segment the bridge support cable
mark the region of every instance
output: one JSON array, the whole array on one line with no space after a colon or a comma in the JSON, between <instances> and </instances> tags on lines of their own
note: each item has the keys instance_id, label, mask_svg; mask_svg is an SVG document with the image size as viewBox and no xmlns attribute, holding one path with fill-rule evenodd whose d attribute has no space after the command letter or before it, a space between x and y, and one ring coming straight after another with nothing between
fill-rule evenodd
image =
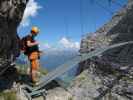
<instances>
[{"instance_id":1,"label":"bridge support cable","mask_svg":"<svg viewBox=\"0 0 133 100\"><path fill-rule=\"evenodd\" d=\"M115 14L114 13L111 9L109 9L106 7L101 3L100 3L96 0L94 2L94 3L101 8L111 15Z\"/></svg>"}]
</instances>

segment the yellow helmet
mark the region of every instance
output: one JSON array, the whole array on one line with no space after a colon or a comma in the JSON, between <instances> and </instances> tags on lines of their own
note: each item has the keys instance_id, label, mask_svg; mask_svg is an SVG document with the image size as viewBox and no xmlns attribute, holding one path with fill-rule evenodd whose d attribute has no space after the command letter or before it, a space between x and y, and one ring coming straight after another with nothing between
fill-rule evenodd
<instances>
[{"instance_id":1,"label":"yellow helmet","mask_svg":"<svg viewBox=\"0 0 133 100\"><path fill-rule=\"evenodd\" d=\"M39 28L35 26L33 26L31 30L31 33L34 34L38 34L39 32Z\"/></svg>"}]
</instances>

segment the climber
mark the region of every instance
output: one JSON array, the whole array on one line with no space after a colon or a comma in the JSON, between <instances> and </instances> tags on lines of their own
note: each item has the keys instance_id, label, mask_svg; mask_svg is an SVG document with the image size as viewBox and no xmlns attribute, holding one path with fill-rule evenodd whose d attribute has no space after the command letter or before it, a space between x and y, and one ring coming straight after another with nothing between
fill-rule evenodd
<instances>
[{"instance_id":1,"label":"climber","mask_svg":"<svg viewBox=\"0 0 133 100\"><path fill-rule=\"evenodd\" d=\"M24 46L21 46L21 50L23 50L24 54L27 55L30 62L30 75L32 83L35 83L36 84L38 80L38 76L39 64L40 53L41 53L39 50L38 43L35 39L36 36L38 35L39 31L38 27L34 26L35 27L32 27L30 34L26 36L23 38L22 37L21 44L22 45Z\"/></svg>"}]
</instances>

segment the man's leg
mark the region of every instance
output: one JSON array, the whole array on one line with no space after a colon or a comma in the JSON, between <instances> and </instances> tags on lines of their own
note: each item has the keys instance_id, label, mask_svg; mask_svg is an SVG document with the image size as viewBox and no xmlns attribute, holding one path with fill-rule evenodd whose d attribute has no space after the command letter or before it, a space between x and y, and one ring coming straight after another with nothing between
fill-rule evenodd
<instances>
[{"instance_id":1,"label":"man's leg","mask_svg":"<svg viewBox=\"0 0 133 100\"><path fill-rule=\"evenodd\" d=\"M38 73L39 67L39 63L38 59L33 59L35 60L31 60L31 76L32 82L36 83L38 80Z\"/></svg>"}]
</instances>

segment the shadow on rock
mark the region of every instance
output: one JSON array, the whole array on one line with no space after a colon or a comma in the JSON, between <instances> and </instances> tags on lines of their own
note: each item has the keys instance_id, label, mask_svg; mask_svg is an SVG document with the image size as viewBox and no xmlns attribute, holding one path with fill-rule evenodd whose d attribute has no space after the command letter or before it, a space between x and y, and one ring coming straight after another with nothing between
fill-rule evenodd
<instances>
[{"instance_id":1,"label":"shadow on rock","mask_svg":"<svg viewBox=\"0 0 133 100\"><path fill-rule=\"evenodd\" d=\"M18 78L18 76L17 69L15 68L10 67L10 68L6 70L3 74L3 75L0 76L0 91L6 90L7 89L11 89L13 85L13 84Z\"/></svg>"}]
</instances>

